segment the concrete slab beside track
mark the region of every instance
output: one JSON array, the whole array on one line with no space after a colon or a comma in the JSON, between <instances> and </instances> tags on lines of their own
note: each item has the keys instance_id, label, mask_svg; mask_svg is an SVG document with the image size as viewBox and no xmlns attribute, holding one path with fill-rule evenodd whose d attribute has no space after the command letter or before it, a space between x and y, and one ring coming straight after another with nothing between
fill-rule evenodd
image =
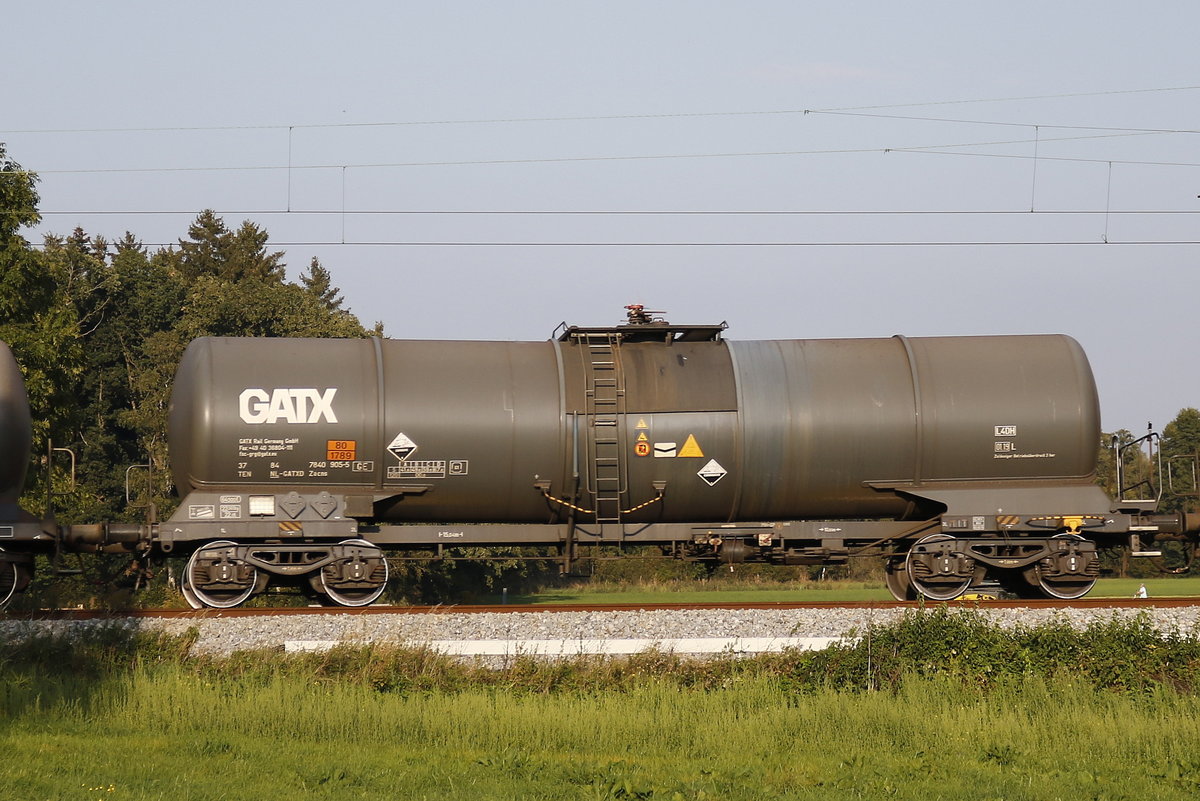
<instances>
[{"instance_id":1,"label":"concrete slab beside track","mask_svg":"<svg viewBox=\"0 0 1200 801\"><path fill-rule=\"evenodd\" d=\"M653 651L680 654L754 654L785 651L789 649L808 650L822 650L842 639L834 637L716 637L712 638L614 639L435 640L422 644L427 648L444 654L458 656L492 656L515 657L522 656L565 657L585 655L625 655ZM331 640L294 640L283 643L285 652L311 652L328 650L342 643Z\"/></svg>"}]
</instances>

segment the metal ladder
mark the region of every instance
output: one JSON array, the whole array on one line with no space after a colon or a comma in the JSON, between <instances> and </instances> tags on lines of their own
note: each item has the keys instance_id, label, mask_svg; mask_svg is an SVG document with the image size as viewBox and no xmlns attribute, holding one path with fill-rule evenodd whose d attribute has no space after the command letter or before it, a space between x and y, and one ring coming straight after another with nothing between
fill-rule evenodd
<instances>
[{"instance_id":1,"label":"metal ladder","mask_svg":"<svg viewBox=\"0 0 1200 801\"><path fill-rule=\"evenodd\" d=\"M623 434L621 422L625 412L625 393L622 370L619 361L619 335L612 333L588 333L580 335L585 381L585 413L590 424L591 434L588 438L588 459L591 465L588 478L588 489L594 497L596 523L616 523L620 521L623 498L627 492L627 474L623 451Z\"/></svg>"}]
</instances>

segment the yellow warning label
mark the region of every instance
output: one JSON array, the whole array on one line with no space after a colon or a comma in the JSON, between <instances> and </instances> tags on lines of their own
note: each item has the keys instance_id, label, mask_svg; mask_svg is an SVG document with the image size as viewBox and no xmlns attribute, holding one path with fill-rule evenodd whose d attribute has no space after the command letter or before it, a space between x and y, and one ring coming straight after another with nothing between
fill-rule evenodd
<instances>
[{"instance_id":1,"label":"yellow warning label","mask_svg":"<svg viewBox=\"0 0 1200 801\"><path fill-rule=\"evenodd\" d=\"M644 418L639 418L639 419L635 427L637 429L648 429L649 427L647 423Z\"/></svg>"},{"instance_id":2,"label":"yellow warning label","mask_svg":"<svg viewBox=\"0 0 1200 801\"><path fill-rule=\"evenodd\" d=\"M678 457L703 457L704 455L694 435L690 434L682 447L678 452Z\"/></svg>"},{"instance_id":3,"label":"yellow warning label","mask_svg":"<svg viewBox=\"0 0 1200 801\"><path fill-rule=\"evenodd\" d=\"M648 441L648 435L644 432L640 432L637 438L638 442Z\"/></svg>"}]
</instances>

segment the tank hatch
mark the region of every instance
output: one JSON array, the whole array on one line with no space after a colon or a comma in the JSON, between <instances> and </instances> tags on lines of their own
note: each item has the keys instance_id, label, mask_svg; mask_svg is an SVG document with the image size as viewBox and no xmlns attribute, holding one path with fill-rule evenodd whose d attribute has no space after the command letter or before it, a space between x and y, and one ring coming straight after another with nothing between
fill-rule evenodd
<instances>
[{"instance_id":1,"label":"tank hatch","mask_svg":"<svg viewBox=\"0 0 1200 801\"><path fill-rule=\"evenodd\" d=\"M728 326L727 322L705 325L675 325L660 316L666 312L648 310L641 304L626 305L627 319L624 324L595 327L567 326L565 322L560 324L552 336L561 342L602 337L623 343L636 342L692 342L719 341Z\"/></svg>"}]
</instances>

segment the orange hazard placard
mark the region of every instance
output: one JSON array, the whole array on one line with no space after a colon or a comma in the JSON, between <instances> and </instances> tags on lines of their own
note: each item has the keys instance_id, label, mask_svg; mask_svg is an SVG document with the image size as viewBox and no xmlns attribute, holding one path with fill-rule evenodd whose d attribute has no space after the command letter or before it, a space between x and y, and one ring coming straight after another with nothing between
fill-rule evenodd
<instances>
[{"instance_id":1,"label":"orange hazard placard","mask_svg":"<svg viewBox=\"0 0 1200 801\"><path fill-rule=\"evenodd\" d=\"M327 440L327 461L352 461L356 459L357 441Z\"/></svg>"}]
</instances>

